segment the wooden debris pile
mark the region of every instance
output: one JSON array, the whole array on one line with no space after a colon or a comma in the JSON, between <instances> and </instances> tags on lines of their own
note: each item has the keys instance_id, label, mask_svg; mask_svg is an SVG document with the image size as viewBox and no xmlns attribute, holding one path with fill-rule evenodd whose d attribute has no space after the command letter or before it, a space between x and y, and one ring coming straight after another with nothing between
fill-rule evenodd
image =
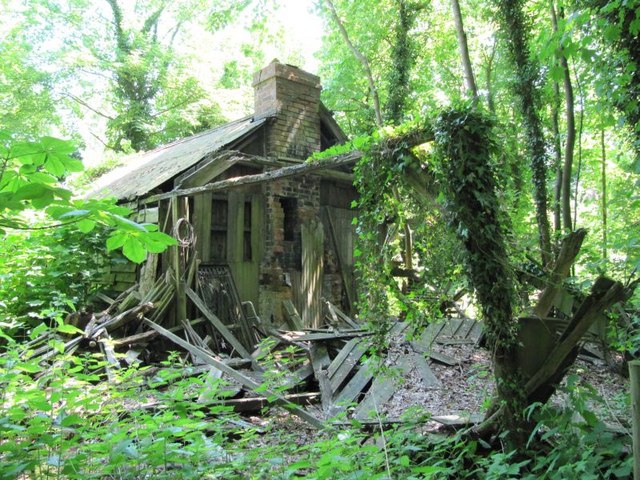
<instances>
[{"instance_id":1,"label":"wooden debris pile","mask_svg":"<svg viewBox=\"0 0 640 480\"><path fill-rule=\"evenodd\" d=\"M302 320L291 300L282 302L287 324L284 329L261 320L251 302L241 302L228 266L198 265L193 259L181 269L185 273L178 277L169 269L153 283L142 290L133 288L113 300L103 295L99 296L108 306L100 312L74 316L67 320L82 332L64 340L64 353L73 353L80 349L101 351L106 361L106 377L115 382L114 372L125 364L150 364L167 352L180 348L194 365L202 367L210 379L222 378L236 385L233 396L223 401L241 412L258 411L269 403L282 406L311 425L320 427L325 419L342 413L364 422L375 419L382 408L402 387L402 378L415 371L426 388L440 389L440 381L431 369L432 362L453 367L460 363L458 359L444 353L441 348L467 344L479 344L482 334L482 324L464 317L431 324L416 338L405 341L406 324L396 322L388 333L402 349L402 354L396 356L381 369L366 353L372 349L373 335L330 302L323 299L324 328L304 329ZM552 307L566 303L557 281L544 290L533 319L523 319L523 368L529 368L534 390L544 387L546 379L566 356L558 354L572 349L603 309L598 304L582 303L561 336L550 325L556 320L546 318ZM47 331L27 345L23 356L43 362L54 361L60 352L49 341L55 333ZM205 391L199 401L208 401ZM583 316L590 320L577 323ZM549 395L541 389L540 396Z\"/></svg>"},{"instance_id":2,"label":"wooden debris pile","mask_svg":"<svg viewBox=\"0 0 640 480\"><path fill-rule=\"evenodd\" d=\"M304 330L301 318L291 300L283 303L287 324L282 329L261 321L250 302L241 303L227 266L197 266L192 262L185 270L182 288L188 301L189 320L176 321L175 306L177 295L176 280L171 269L143 290L133 287L114 299L101 294L97 298L107 306L101 312L72 315L66 320L82 332L64 339L64 353L73 354L79 350L101 352L105 360L106 378L112 382L117 381L115 371L127 364L153 365L168 351L182 349L192 363L211 380L221 377L235 385L232 396L222 401L239 412L257 412L269 404L282 406L311 425L320 427L323 419L344 411L364 421L402 385L399 379L377 374L375 366L365 353L371 348L372 334L330 302L323 299L324 328ZM428 358L455 366L456 360L438 353L432 346L439 342L477 342L481 329L478 323L466 319L431 326L412 344L412 352L397 365L400 371L418 364L425 380L434 384L438 381L429 369ZM24 356L41 362L54 361L61 351L50 346L49 341L55 333L48 331L25 346ZM403 334L406 325L397 322L391 334ZM205 391L198 401L209 401Z\"/></svg>"}]
</instances>

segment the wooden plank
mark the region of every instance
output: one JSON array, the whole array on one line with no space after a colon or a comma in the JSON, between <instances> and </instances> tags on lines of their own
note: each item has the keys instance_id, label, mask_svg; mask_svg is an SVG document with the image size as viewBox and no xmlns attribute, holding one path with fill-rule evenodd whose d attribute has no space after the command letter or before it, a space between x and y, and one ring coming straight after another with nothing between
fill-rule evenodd
<instances>
[{"instance_id":1,"label":"wooden plank","mask_svg":"<svg viewBox=\"0 0 640 480\"><path fill-rule=\"evenodd\" d=\"M380 407L386 403L395 393L398 387L396 380L391 377L380 375L375 378L369 391L364 398L355 409L354 418L361 420L370 417L371 412L375 412L376 414L380 411Z\"/></svg>"},{"instance_id":2,"label":"wooden plank","mask_svg":"<svg viewBox=\"0 0 640 480\"><path fill-rule=\"evenodd\" d=\"M270 405L271 403L267 397L261 397L255 397L235 399L230 399L220 400L217 402L234 408L232 409L237 413L255 413L259 412ZM289 403L301 406L311 405L317 403L321 396L319 392L308 392L304 393L300 393L284 395L283 398Z\"/></svg>"},{"instance_id":3,"label":"wooden plank","mask_svg":"<svg viewBox=\"0 0 640 480\"><path fill-rule=\"evenodd\" d=\"M328 319L330 320L330 324L331 324L336 327L334 328L339 328L339 325L340 321L335 310L330 302L326 301L324 301L328 314L329 314Z\"/></svg>"},{"instance_id":4,"label":"wooden plank","mask_svg":"<svg viewBox=\"0 0 640 480\"><path fill-rule=\"evenodd\" d=\"M439 338L435 341L441 345L457 345L472 344L476 343L471 339L465 338Z\"/></svg>"},{"instance_id":5,"label":"wooden plank","mask_svg":"<svg viewBox=\"0 0 640 480\"><path fill-rule=\"evenodd\" d=\"M360 330L355 332L319 333L321 332L313 333L307 333L292 331L288 331L282 333L277 337L292 342L303 342L308 341L312 342L319 341L324 341L348 339L365 337L373 335L373 333Z\"/></svg>"},{"instance_id":6,"label":"wooden plank","mask_svg":"<svg viewBox=\"0 0 640 480\"><path fill-rule=\"evenodd\" d=\"M111 343L114 347L127 346L140 343L145 343L151 340L159 334L152 330L122 338L113 339Z\"/></svg>"},{"instance_id":7,"label":"wooden plank","mask_svg":"<svg viewBox=\"0 0 640 480\"><path fill-rule=\"evenodd\" d=\"M283 334L276 330L268 330L269 335L280 340L280 341L289 345L294 345L303 350L308 351L310 347L306 342L297 341L297 337L293 337Z\"/></svg>"},{"instance_id":8,"label":"wooden plank","mask_svg":"<svg viewBox=\"0 0 640 480\"><path fill-rule=\"evenodd\" d=\"M381 407L394 395L398 388L401 380L396 377L379 374L374 380L371 387L363 400L359 404L354 413L355 419L364 419L368 417L371 412L379 412ZM410 371L411 366L406 355L399 360L397 367L405 374Z\"/></svg>"},{"instance_id":9,"label":"wooden plank","mask_svg":"<svg viewBox=\"0 0 640 480\"><path fill-rule=\"evenodd\" d=\"M480 423L485 417L481 414L452 414L450 415L446 415L432 416L429 420L439 423L443 425L455 427L461 427Z\"/></svg>"},{"instance_id":10,"label":"wooden plank","mask_svg":"<svg viewBox=\"0 0 640 480\"><path fill-rule=\"evenodd\" d=\"M363 342L359 342L348 355L337 369L334 374L330 379L332 391L335 392L339 390L342 384L358 363L358 362L367 350L368 346Z\"/></svg>"},{"instance_id":11,"label":"wooden plank","mask_svg":"<svg viewBox=\"0 0 640 480\"><path fill-rule=\"evenodd\" d=\"M467 335L467 338L473 340L475 344L479 341L482 336L483 332L483 326L482 322L476 320L473 325L471 329Z\"/></svg>"},{"instance_id":12,"label":"wooden plank","mask_svg":"<svg viewBox=\"0 0 640 480\"><path fill-rule=\"evenodd\" d=\"M284 308L286 320L292 330L303 330L303 325L302 320L292 301L287 299L288 300L283 300L282 304Z\"/></svg>"},{"instance_id":13,"label":"wooden plank","mask_svg":"<svg viewBox=\"0 0 640 480\"><path fill-rule=\"evenodd\" d=\"M326 370L330 363L330 360L326 346L313 344L309 351L309 355L315 376L318 382L320 390L323 413L330 415L333 405L333 392L331 389L329 380L326 373Z\"/></svg>"},{"instance_id":14,"label":"wooden plank","mask_svg":"<svg viewBox=\"0 0 640 480\"><path fill-rule=\"evenodd\" d=\"M341 320L349 326L354 329L358 329L361 327L357 323L348 316L337 307L335 305L331 304L330 304L337 315Z\"/></svg>"},{"instance_id":15,"label":"wooden plank","mask_svg":"<svg viewBox=\"0 0 640 480\"><path fill-rule=\"evenodd\" d=\"M262 387L259 383L230 367L223 362L200 350L179 337L158 325L145 319L146 324L170 340L198 356L206 363L217 368L247 388L254 391ZM274 403L283 407L316 428L321 429L324 425L320 420L302 409L297 407L289 402L281 395L268 389L264 390L260 389L267 395L274 399Z\"/></svg>"},{"instance_id":16,"label":"wooden plank","mask_svg":"<svg viewBox=\"0 0 640 480\"><path fill-rule=\"evenodd\" d=\"M348 341L333 360L330 365L328 369L327 374L329 378L333 377L336 371L342 364L347 357L352 351L362 340L358 338L355 338Z\"/></svg>"},{"instance_id":17,"label":"wooden plank","mask_svg":"<svg viewBox=\"0 0 640 480\"><path fill-rule=\"evenodd\" d=\"M430 323L419 336L417 339L411 341L411 345L418 345L421 347L421 351L426 351L430 350L434 341L437 337L444 326L445 323L439 322L437 323Z\"/></svg>"},{"instance_id":18,"label":"wooden plank","mask_svg":"<svg viewBox=\"0 0 640 480\"><path fill-rule=\"evenodd\" d=\"M444 322L444 326L442 330L439 334L437 338L449 337L450 338L454 337L457 331L464 321L458 318L449 318Z\"/></svg>"},{"instance_id":19,"label":"wooden plank","mask_svg":"<svg viewBox=\"0 0 640 480\"><path fill-rule=\"evenodd\" d=\"M186 294L203 314L243 358L247 359L251 359L251 355L238 340L218 318L218 317L209 310L197 294L191 289L187 287L185 290Z\"/></svg>"},{"instance_id":20,"label":"wooden plank","mask_svg":"<svg viewBox=\"0 0 640 480\"><path fill-rule=\"evenodd\" d=\"M335 403L339 405L347 405L353 402L371 380L373 377L373 373L370 369L368 363L364 363L360 367L358 371L336 397Z\"/></svg>"},{"instance_id":21,"label":"wooden plank","mask_svg":"<svg viewBox=\"0 0 640 480\"><path fill-rule=\"evenodd\" d=\"M354 329L358 329L361 327L340 310L337 306L333 305L329 300L323 299L324 303L326 307L333 324L338 328L340 328L340 321L349 328Z\"/></svg>"},{"instance_id":22,"label":"wooden plank","mask_svg":"<svg viewBox=\"0 0 640 480\"><path fill-rule=\"evenodd\" d=\"M474 325L475 321L471 319L467 318L463 318L462 323L458 329L455 334L455 337L460 338L467 338L467 337L469 333L472 329Z\"/></svg>"},{"instance_id":23,"label":"wooden plank","mask_svg":"<svg viewBox=\"0 0 640 480\"><path fill-rule=\"evenodd\" d=\"M461 364L461 361L455 358L445 354L436 351L428 352L429 357L433 360L438 362L449 366L453 366Z\"/></svg>"},{"instance_id":24,"label":"wooden plank","mask_svg":"<svg viewBox=\"0 0 640 480\"><path fill-rule=\"evenodd\" d=\"M211 247L211 217L212 195L209 191L194 196L194 225L197 237L196 247L199 258L205 262L209 261L211 258L210 245Z\"/></svg>"},{"instance_id":25,"label":"wooden plank","mask_svg":"<svg viewBox=\"0 0 640 480\"><path fill-rule=\"evenodd\" d=\"M413 341L410 343L414 350L419 353L425 354L433 360L446 365L451 366L459 365L461 362L457 359L448 355L435 351L432 347L426 348L421 344Z\"/></svg>"},{"instance_id":26,"label":"wooden plank","mask_svg":"<svg viewBox=\"0 0 640 480\"><path fill-rule=\"evenodd\" d=\"M340 274L342 279L344 289L347 302L347 306L350 312L353 308L355 297L347 270L347 266L338 241L338 237L335 226L331 210L329 207L324 207L327 217L330 232L333 243L334 250L338 261Z\"/></svg>"},{"instance_id":27,"label":"wooden plank","mask_svg":"<svg viewBox=\"0 0 640 480\"><path fill-rule=\"evenodd\" d=\"M431 369L427 361L423 356L419 354L413 353L410 357L422 379L426 388L439 388L442 386L442 382L437 378Z\"/></svg>"},{"instance_id":28,"label":"wooden plank","mask_svg":"<svg viewBox=\"0 0 640 480\"><path fill-rule=\"evenodd\" d=\"M313 327L319 327L321 323L321 297L323 272L324 234L322 223L313 217L309 222L303 224L301 228L302 250L302 265L301 288L304 296L303 301L302 318L304 326Z\"/></svg>"},{"instance_id":29,"label":"wooden plank","mask_svg":"<svg viewBox=\"0 0 640 480\"><path fill-rule=\"evenodd\" d=\"M295 387L303 382L313 375L314 371L313 367L311 363L306 363L299 368L288 375L286 380L283 386L287 390Z\"/></svg>"},{"instance_id":30,"label":"wooden plank","mask_svg":"<svg viewBox=\"0 0 640 480\"><path fill-rule=\"evenodd\" d=\"M97 298L104 302L108 305L114 305L112 304L116 301L99 291L96 295L96 299Z\"/></svg>"}]
</instances>

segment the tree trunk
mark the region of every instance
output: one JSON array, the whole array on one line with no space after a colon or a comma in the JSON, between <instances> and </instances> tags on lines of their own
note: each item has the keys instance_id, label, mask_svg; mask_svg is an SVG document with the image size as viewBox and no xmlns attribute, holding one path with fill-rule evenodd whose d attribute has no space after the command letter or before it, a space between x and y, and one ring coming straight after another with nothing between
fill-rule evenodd
<instances>
[{"instance_id":1,"label":"tree trunk","mask_svg":"<svg viewBox=\"0 0 640 480\"><path fill-rule=\"evenodd\" d=\"M566 126L567 132L564 155L564 160L562 174L562 217L565 231L569 232L573 230L573 224L571 212L571 181L575 142L576 136L574 106L574 93L567 59L562 50L562 44L560 44L560 50L557 55L560 66L563 72L563 82L565 98L566 118ZM558 33L558 24L555 6L552 0L550 5L552 24L554 32Z\"/></svg>"},{"instance_id":2,"label":"tree trunk","mask_svg":"<svg viewBox=\"0 0 640 480\"><path fill-rule=\"evenodd\" d=\"M607 187L606 164L605 132L603 127L601 130L600 140L601 146L601 178L602 200L601 208L602 212L602 259L606 262L608 258L607 248L608 250L607 241Z\"/></svg>"},{"instance_id":3,"label":"tree trunk","mask_svg":"<svg viewBox=\"0 0 640 480\"><path fill-rule=\"evenodd\" d=\"M553 216L554 220L554 230L558 235L562 230L562 210L561 206L562 192L562 175L563 167L559 123L560 95L558 82L553 81L554 101L552 108L552 130L554 138L554 171L556 175L554 193Z\"/></svg>"},{"instance_id":4,"label":"tree trunk","mask_svg":"<svg viewBox=\"0 0 640 480\"><path fill-rule=\"evenodd\" d=\"M491 54L486 58L487 62L485 72L485 87L487 91L487 103L489 110L492 114L496 114L494 100L492 79L493 69L493 63L495 58L496 48L496 44L494 43L491 50Z\"/></svg>"},{"instance_id":5,"label":"tree trunk","mask_svg":"<svg viewBox=\"0 0 640 480\"><path fill-rule=\"evenodd\" d=\"M472 66L469 53L467 39L463 23L460 6L458 0L451 0L451 4L453 13L462 65L464 70L465 84L468 95L476 101L478 97L478 93L476 83L474 78Z\"/></svg>"},{"instance_id":6,"label":"tree trunk","mask_svg":"<svg viewBox=\"0 0 640 480\"><path fill-rule=\"evenodd\" d=\"M386 105L385 104L386 121L396 125L402 123L405 115L407 97L409 92L409 85L410 75L414 62L414 53L409 36L409 32L414 24L417 11L414 9L409 10L406 0L396 0L398 8L398 17L395 28L395 37L391 53L391 59L393 67L389 76L389 93Z\"/></svg>"},{"instance_id":7,"label":"tree trunk","mask_svg":"<svg viewBox=\"0 0 640 480\"><path fill-rule=\"evenodd\" d=\"M542 263L547 266L551 260L550 226L547 214L546 155L546 148L541 121L538 109L539 95L536 85L538 77L538 69L534 62L529 58L529 42L527 36L528 30L522 8L522 0L496 0L501 28L506 38L509 51L515 70L515 93L519 100L524 123L528 147L531 160L532 178L534 186L534 200L536 208L536 217L539 233L539 241Z\"/></svg>"}]
</instances>

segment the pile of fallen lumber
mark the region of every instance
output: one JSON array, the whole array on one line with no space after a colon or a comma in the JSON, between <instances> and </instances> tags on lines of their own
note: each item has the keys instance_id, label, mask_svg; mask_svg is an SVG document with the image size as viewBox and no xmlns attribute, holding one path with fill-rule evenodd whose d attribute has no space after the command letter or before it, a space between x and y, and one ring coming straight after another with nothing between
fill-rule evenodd
<instances>
[{"instance_id":1,"label":"pile of fallen lumber","mask_svg":"<svg viewBox=\"0 0 640 480\"><path fill-rule=\"evenodd\" d=\"M394 322L386 335L399 338L405 352L390 366L400 374L395 376L382 373L367 352L375 349L384 364L385 352L376 347L372 333L327 300L323 300L324 327L315 329L303 328L303 322L292 301L283 302L286 324L280 328L260 319L251 302L241 302L227 266L199 265L192 259L177 279L170 269L143 290L132 288L114 299L99 295L107 307L98 313L88 312L70 316L67 321L79 329L77 334L60 338L67 354L83 350L100 351L105 359L106 378L110 381L116 381L115 371L129 364L149 364L160 355L179 348L185 359L205 372L209 379L222 378L235 385L234 394L223 401L241 412L256 411L271 403L282 406L311 425L320 426L323 420L342 412L362 421L375 418L380 409L401 387L399 379L410 371L417 373L427 387L437 388L440 382L431 370L432 362L455 367L460 363L457 359L444 354L438 346L478 344L482 336L482 325L458 310L459 317L432 324L410 341L405 341L406 324ZM522 351L521 366L531 379L530 393L548 399L549 378L562 371L577 354L576 346L606 307L624 297L621 285L600 279L595 286L604 285L581 302L570 301L561 286L582 239L579 234L575 246L563 249L553 273L554 277L543 291L531 317L521 319ZM61 349L52 347L56 331L46 331L26 345L22 356L42 362L56 362ZM552 313L557 316L564 308L567 313L565 318L547 318ZM204 391L200 397L202 401L210 401Z\"/></svg>"},{"instance_id":2,"label":"pile of fallen lumber","mask_svg":"<svg viewBox=\"0 0 640 480\"><path fill-rule=\"evenodd\" d=\"M108 381L116 381L115 371L130 363L147 363L146 350L182 350L194 366L210 380L222 377L236 387L232 394L221 401L242 413L257 412L269 404L280 405L315 427L322 426L322 420L351 407L350 415L364 421L401 386L401 382L380 374L365 354L372 346L372 334L330 302L323 300L326 327L318 329L304 329L298 312L290 301L284 301L287 323L284 329L262 323L250 304L244 304L236 321L244 321L254 339L253 345L246 347L247 330L225 324L196 291L186 286L186 294L201 317L169 327L163 324L170 304L174 298L174 280L169 272L142 296L136 289L131 289L113 300L103 295L99 296L108 306L100 313L87 313L70 316L67 321L82 331L76 335L65 339L65 354L84 350L100 351L104 356ZM412 354L401 360L397 366L401 370L419 367L425 382L438 383L426 359L456 366L456 359L437 353L434 344L477 343L481 333L481 324L469 319L453 319L448 322L431 325L412 343ZM60 351L48 346L54 331L48 331L25 346L24 356L43 362L54 361ZM404 335L406 324L395 322L389 335ZM198 401L212 401L203 391ZM235 335L235 331L245 332L242 341ZM274 366L279 373L276 381L273 377Z\"/></svg>"}]
</instances>

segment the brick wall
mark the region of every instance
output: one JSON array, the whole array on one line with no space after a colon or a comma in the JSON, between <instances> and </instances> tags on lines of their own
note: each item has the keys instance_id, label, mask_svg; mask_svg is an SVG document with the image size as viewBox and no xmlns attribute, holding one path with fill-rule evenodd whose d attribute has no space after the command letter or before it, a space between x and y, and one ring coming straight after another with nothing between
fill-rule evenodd
<instances>
[{"instance_id":1,"label":"brick wall","mask_svg":"<svg viewBox=\"0 0 640 480\"><path fill-rule=\"evenodd\" d=\"M282 300L292 300L291 282L291 272L301 270L301 225L313 218L320 218L320 182L317 177L304 176L289 178L267 183L265 187L266 199L266 223L264 243L265 247L263 259L260 266L260 313L280 323L283 319ZM289 215L293 215L293 222L288 231L284 227Z\"/></svg>"}]
</instances>

